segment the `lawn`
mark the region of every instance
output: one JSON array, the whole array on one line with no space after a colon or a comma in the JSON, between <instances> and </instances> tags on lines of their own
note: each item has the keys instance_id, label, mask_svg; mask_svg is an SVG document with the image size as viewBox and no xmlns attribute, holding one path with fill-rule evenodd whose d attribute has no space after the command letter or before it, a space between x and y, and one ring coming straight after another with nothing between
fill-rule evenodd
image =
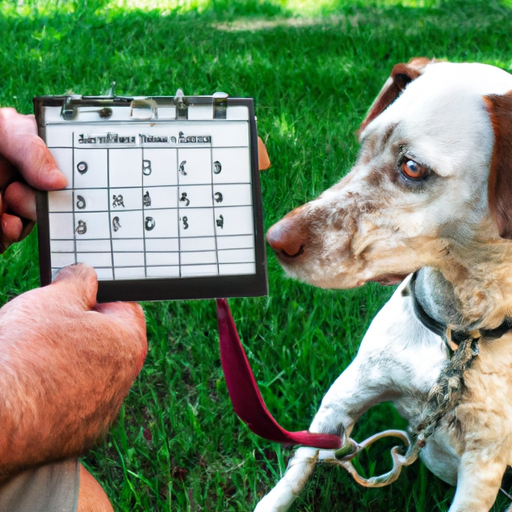
<instances>
[{"instance_id":1,"label":"lawn","mask_svg":"<svg viewBox=\"0 0 512 512\"><path fill-rule=\"evenodd\" d=\"M0 1L1 73L0 104L29 114L34 96L72 91L81 95L103 93L115 79L118 94L173 95L179 87L187 94L210 94L216 91L255 98L259 135L266 141L273 166L261 174L266 229L295 206L311 199L344 176L357 154L356 129L394 64L418 56L489 63L510 70L512 62L512 2L470 0L420 1L281 0L113 1L106 0L38 2ZM255 437L233 414L219 362L214 301L144 303L148 325L149 353L143 369L127 399L119 419L108 435L83 461L106 489L117 511L249 511L284 472L291 450ZM393 290L374 285L351 291L320 290L286 279L272 254L268 254L270 296L229 301L267 406L287 430L306 430L326 389L353 358L366 327ZM417 461L389 488L374 490L359 489L342 470L320 466L293 511L447 511L454 490L434 477ZM0 257L1 303L38 285L36 233ZM363 417L353 435L360 440L380 429L405 426L391 406L382 404ZM368 473L381 466L381 447L362 457ZM493 510L504 510L506 502L502 497Z\"/></svg>"}]
</instances>

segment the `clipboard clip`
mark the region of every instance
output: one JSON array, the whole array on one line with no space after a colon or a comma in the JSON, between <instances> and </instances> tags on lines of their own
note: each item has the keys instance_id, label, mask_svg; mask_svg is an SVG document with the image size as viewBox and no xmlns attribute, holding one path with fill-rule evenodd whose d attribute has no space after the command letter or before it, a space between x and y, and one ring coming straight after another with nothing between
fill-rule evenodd
<instances>
[{"instance_id":1,"label":"clipboard clip","mask_svg":"<svg viewBox=\"0 0 512 512\"><path fill-rule=\"evenodd\" d=\"M176 119L188 119L188 107L189 103L188 100L181 89L178 89L174 97L174 101L176 108Z\"/></svg>"},{"instance_id":2,"label":"clipboard clip","mask_svg":"<svg viewBox=\"0 0 512 512\"><path fill-rule=\"evenodd\" d=\"M66 120L73 120L76 115L76 108L73 103L82 99L82 96L78 95L69 95L64 98L63 105L61 111L61 116Z\"/></svg>"},{"instance_id":3,"label":"clipboard clip","mask_svg":"<svg viewBox=\"0 0 512 512\"><path fill-rule=\"evenodd\" d=\"M84 105L84 100L96 100L100 98L107 101L108 97L84 97L80 95L69 95L64 98L63 105L61 110L61 114L62 118L68 121L72 120L76 117L77 113L77 108ZM99 117L103 119L111 117L113 112L109 106L102 106L101 103L96 106L100 107L96 112L98 113Z\"/></svg>"},{"instance_id":4,"label":"clipboard clip","mask_svg":"<svg viewBox=\"0 0 512 512\"><path fill-rule=\"evenodd\" d=\"M223 92L215 92L213 95L213 119L226 119L228 94Z\"/></svg>"},{"instance_id":5,"label":"clipboard clip","mask_svg":"<svg viewBox=\"0 0 512 512\"><path fill-rule=\"evenodd\" d=\"M92 96L85 96L74 94L57 97L62 101L61 116L65 121L74 121L79 113L89 114L96 114L102 119L108 119L112 117L116 107L130 106L129 115L130 120L143 121L155 120L159 118L159 110L160 106L164 111L163 117L168 116L169 109L176 120L185 120L198 118L194 112L190 118L190 107L202 107L203 111L205 107L212 108L212 119L227 119L228 99L228 94L223 92L216 92L210 96L186 96L181 89L177 90L174 97L157 96L153 97L142 97L118 96L115 92L116 82L112 82L110 87L104 95Z\"/></svg>"},{"instance_id":6,"label":"clipboard clip","mask_svg":"<svg viewBox=\"0 0 512 512\"><path fill-rule=\"evenodd\" d=\"M130 97L118 96L115 92L116 83L114 80L105 94L98 96L85 96L73 94L67 95L64 98L61 113L62 118L69 121L74 119L76 116L78 107L90 106L98 107L97 114L103 119L111 117L113 112L111 105L118 103L134 102L134 98Z\"/></svg>"},{"instance_id":7,"label":"clipboard clip","mask_svg":"<svg viewBox=\"0 0 512 512\"><path fill-rule=\"evenodd\" d=\"M176 110L175 118L180 120L189 119L189 106L211 104L213 107L213 119L226 119L227 115L228 98L228 94L223 92L215 92L212 96L194 97L189 97L185 96L182 90L178 89L174 97L174 102Z\"/></svg>"},{"instance_id":8,"label":"clipboard clip","mask_svg":"<svg viewBox=\"0 0 512 512\"><path fill-rule=\"evenodd\" d=\"M158 119L158 105L156 101L150 98L141 99L137 98L131 101L130 108L130 117L139 120L143 120Z\"/></svg>"}]
</instances>

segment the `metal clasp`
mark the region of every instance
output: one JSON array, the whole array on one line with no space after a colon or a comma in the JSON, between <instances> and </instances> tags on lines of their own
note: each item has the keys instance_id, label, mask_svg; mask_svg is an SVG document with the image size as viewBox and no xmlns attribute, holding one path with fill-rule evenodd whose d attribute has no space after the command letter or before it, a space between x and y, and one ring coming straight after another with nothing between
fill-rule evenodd
<instances>
[{"instance_id":1,"label":"metal clasp","mask_svg":"<svg viewBox=\"0 0 512 512\"><path fill-rule=\"evenodd\" d=\"M174 98L174 102L176 106L176 119L188 119L188 102L182 90L178 89L176 93Z\"/></svg>"},{"instance_id":2,"label":"metal clasp","mask_svg":"<svg viewBox=\"0 0 512 512\"><path fill-rule=\"evenodd\" d=\"M72 103L81 100L82 97L79 95L70 95L65 97L61 111L61 116L66 120L73 120L76 116L76 106Z\"/></svg>"},{"instance_id":3,"label":"metal clasp","mask_svg":"<svg viewBox=\"0 0 512 512\"><path fill-rule=\"evenodd\" d=\"M345 445L334 453L335 458L327 458L323 459L324 463L341 466L348 472L349 472L357 483L365 487L370 487L374 488L386 486L397 480L401 472L402 466L409 466L417 460L420 448L416 442L412 442L407 432L398 430L387 430L380 433L375 434L359 444L354 440L349 438ZM368 447L380 439L387 437L396 437L403 441L403 446L396 446L391 449L391 454L393 462L393 468L388 472L382 475L372 477L367 479L362 477L357 471L351 462L363 449ZM407 449L404 455L399 452L405 448Z\"/></svg>"},{"instance_id":4,"label":"metal clasp","mask_svg":"<svg viewBox=\"0 0 512 512\"><path fill-rule=\"evenodd\" d=\"M130 107L130 117L140 120L158 119L158 105L156 101L152 99L135 99L131 101Z\"/></svg>"},{"instance_id":5,"label":"metal clasp","mask_svg":"<svg viewBox=\"0 0 512 512\"><path fill-rule=\"evenodd\" d=\"M223 92L215 92L213 95L213 119L226 119L227 111L227 104L228 94Z\"/></svg>"}]
</instances>

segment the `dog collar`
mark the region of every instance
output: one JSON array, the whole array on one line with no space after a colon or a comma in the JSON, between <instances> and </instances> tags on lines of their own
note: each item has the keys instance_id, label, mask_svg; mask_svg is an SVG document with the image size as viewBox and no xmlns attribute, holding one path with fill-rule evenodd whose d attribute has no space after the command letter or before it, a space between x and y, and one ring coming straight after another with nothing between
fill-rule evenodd
<instances>
[{"instance_id":1,"label":"dog collar","mask_svg":"<svg viewBox=\"0 0 512 512\"><path fill-rule=\"evenodd\" d=\"M409 286L413 302L414 313L419 321L429 330L442 338L451 350L456 350L462 341L471 338L484 338L487 340L493 340L501 338L505 334L512 329L512 319L506 318L501 325L494 329L483 329L467 331L456 331L450 328L445 323L441 322L429 315L419 301L415 292L415 287L417 272L412 276Z\"/></svg>"}]
</instances>

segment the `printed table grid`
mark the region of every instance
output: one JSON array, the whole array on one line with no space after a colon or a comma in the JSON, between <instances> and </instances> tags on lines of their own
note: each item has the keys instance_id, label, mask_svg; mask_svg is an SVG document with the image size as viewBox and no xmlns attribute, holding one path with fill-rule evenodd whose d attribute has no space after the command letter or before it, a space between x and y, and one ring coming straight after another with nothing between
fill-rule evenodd
<instances>
[{"instance_id":1,"label":"printed table grid","mask_svg":"<svg viewBox=\"0 0 512 512\"><path fill-rule=\"evenodd\" d=\"M228 119L209 118L207 113L198 115L193 101L189 106L193 115L190 119L146 120L132 117L130 103L112 98L113 111L112 120L95 118L89 105L81 116L81 100L73 99L74 115L65 115L60 96L34 99L39 131L69 182L65 190L38 194L38 208L41 278L43 284L48 284L60 269L70 264L82 262L95 267L99 282L98 300L151 300L263 295L267 290L260 193L257 166L257 136L252 100L228 100ZM99 112L105 112L105 100L101 99ZM86 105L97 100L84 98ZM167 102L158 98L152 103Z\"/></svg>"},{"instance_id":2,"label":"printed table grid","mask_svg":"<svg viewBox=\"0 0 512 512\"><path fill-rule=\"evenodd\" d=\"M50 238L52 270L56 271L66 264L81 262L92 264L98 270L112 269L112 280L118 279L118 270L122 279L148 277L148 268L160 267L161 275L152 277L175 277L176 266L181 277L186 266L188 276L208 274L219 275L221 264L225 273L229 273L229 265L233 265L233 274L237 273L237 264L255 263L254 245L240 248L245 251L242 259L225 259L223 252L236 250L219 248L217 239L223 236L227 221L242 225L242 231L227 236L254 236L239 219L245 215L252 224L251 176L249 172L249 147L222 146L223 153L214 153L218 149L211 143L201 148L177 147L163 149L143 146L126 150L107 148L76 148L76 133L72 132L72 147L58 146L56 158L63 160L71 148L71 188L49 194L50 227L55 224L70 224L64 230L73 241L73 260L69 251L60 250L58 241L67 237ZM226 155L226 150L236 150L238 158L244 150L246 179L225 183L214 180L222 171L223 162L215 159L216 155ZM146 242L157 228L161 231L158 239L178 241L177 251L150 250ZM177 265L159 265L148 262L152 254L178 254ZM190 237L207 243L211 240L215 246L204 249L199 248L184 250L182 240ZM116 249L113 244L118 240L142 240L142 248L136 248L132 251ZM110 251L95 248L95 242L110 239ZM127 268L140 268L144 272L135 272L130 276L121 271ZM80 250L76 243L86 239L91 246ZM152 173L159 174L159 184L152 184ZM123 183L119 177L125 171L129 183ZM92 231L103 231L100 236L91 235ZM124 165L124 169L113 168L113 164ZM151 202L156 196L159 200L158 206ZM105 264L107 253L110 257L110 265ZM224 195L228 196L227 204L223 205ZM112 183L112 175L116 176L117 183ZM120 233L132 231L125 236ZM140 215L140 221L133 216Z\"/></svg>"}]
</instances>

